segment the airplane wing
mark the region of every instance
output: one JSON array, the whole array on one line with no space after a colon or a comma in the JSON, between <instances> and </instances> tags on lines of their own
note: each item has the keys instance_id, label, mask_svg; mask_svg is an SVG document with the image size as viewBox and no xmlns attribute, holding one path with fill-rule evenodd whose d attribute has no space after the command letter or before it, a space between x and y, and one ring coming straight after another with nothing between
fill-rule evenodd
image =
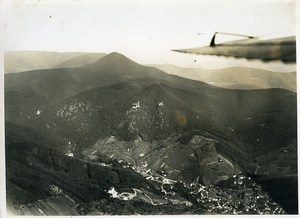
<instances>
[{"instance_id":1,"label":"airplane wing","mask_svg":"<svg viewBox=\"0 0 300 218\"><path fill-rule=\"evenodd\" d=\"M186 53L206 55L211 55L231 57L251 59L260 59L264 61L272 61L279 60L286 63L296 63L296 38L295 36L280 38L264 40L254 37L248 37L245 39L233 41L217 44L214 43L215 34L211 42L210 46L201 47L197 48L179 49L172 50L172 51Z\"/></svg>"}]
</instances>

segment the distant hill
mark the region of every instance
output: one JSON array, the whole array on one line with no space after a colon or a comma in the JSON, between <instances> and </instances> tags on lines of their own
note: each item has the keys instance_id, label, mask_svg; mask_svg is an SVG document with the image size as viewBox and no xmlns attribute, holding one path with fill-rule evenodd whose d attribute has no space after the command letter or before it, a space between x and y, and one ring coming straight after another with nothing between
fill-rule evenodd
<instances>
[{"instance_id":1,"label":"distant hill","mask_svg":"<svg viewBox=\"0 0 300 218\"><path fill-rule=\"evenodd\" d=\"M104 53L95 53L75 52L58 52L36 51L6 51L4 54L4 69L5 73L14 73L33 70L46 69L53 68L57 66L62 65L61 67L68 66L72 67L76 67L80 63L90 63L89 60L91 57L91 61L94 61L96 57L102 58ZM78 63L76 63L76 59L78 61L80 60L75 58L78 56L84 56L80 59L85 60Z\"/></svg>"},{"instance_id":2,"label":"distant hill","mask_svg":"<svg viewBox=\"0 0 300 218\"><path fill-rule=\"evenodd\" d=\"M207 83L213 85L225 88L236 89L246 89L244 90L257 89L280 88L296 92L296 72L287 73L273 72L265 70L253 68L239 67L232 67L223 69L209 70L198 68L182 68L174 65L168 64L163 65L150 65L162 70L168 73L180 76L191 79L202 81Z\"/></svg>"},{"instance_id":3,"label":"distant hill","mask_svg":"<svg viewBox=\"0 0 300 218\"><path fill-rule=\"evenodd\" d=\"M54 67L55 68L61 68L76 67L80 67L97 61L106 55L108 54L102 53L87 53L89 54L85 54L73 57L66 61Z\"/></svg>"}]
</instances>

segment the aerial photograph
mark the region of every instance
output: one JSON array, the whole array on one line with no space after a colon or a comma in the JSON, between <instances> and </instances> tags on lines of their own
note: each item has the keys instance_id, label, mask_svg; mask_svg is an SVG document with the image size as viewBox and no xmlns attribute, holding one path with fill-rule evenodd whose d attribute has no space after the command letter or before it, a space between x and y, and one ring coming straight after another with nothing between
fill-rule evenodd
<instances>
[{"instance_id":1,"label":"aerial photograph","mask_svg":"<svg viewBox=\"0 0 300 218\"><path fill-rule=\"evenodd\" d=\"M2 4L3 31L2 36L3 47L4 113L3 127L5 132L3 161L5 165L1 176L6 181L3 192L5 216L70 216L151 215L295 215L299 213L298 202L296 32L297 22L296 1L218 0L211 1L199 0L117 0L113 1L79 0L44 0L12 1L4 0Z\"/></svg>"}]
</instances>

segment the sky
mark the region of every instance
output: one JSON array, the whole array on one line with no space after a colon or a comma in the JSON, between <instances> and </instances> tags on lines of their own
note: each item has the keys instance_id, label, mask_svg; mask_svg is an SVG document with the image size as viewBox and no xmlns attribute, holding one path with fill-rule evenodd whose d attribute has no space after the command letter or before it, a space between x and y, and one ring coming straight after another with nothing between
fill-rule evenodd
<instances>
[{"instance_id":1,"label":"sky","mask_svg":"<svg viewBox=\"0 0 300 218\"><path fill-rule=\"evenodd\" d=\"M295 1L267 1L249 0L231 1L171 0L156 0L152 1L132 0L125 1L65 0L58 1L54 0L4 0L3 8L4 26L4 50L22 50L65 51L112 52L117 51L142 64L173 64L184 67L198 67L210 69L237 66L247 66L278 71L292 71L296 69L294 64L285 65L279 62L265 63L258 61L238 60L234 58L227 58L197 55L182 54L170 51L174 49L196 47L208 45L212 34L197 34L201 33L212 33L216 31L258 36L265 36L283 34L295 35ZM221 37L216 40L233 40L237 38Z\"/></svg>"}]
</instances>

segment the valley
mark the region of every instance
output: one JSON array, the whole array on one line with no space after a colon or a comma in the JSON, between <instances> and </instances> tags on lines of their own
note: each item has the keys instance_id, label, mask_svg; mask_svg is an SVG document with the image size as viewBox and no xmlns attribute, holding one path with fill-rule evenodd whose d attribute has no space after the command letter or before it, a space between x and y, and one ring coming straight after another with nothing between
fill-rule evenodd
<instances>
[{"instance_id":1,"label":"valley","mask_svg":"<svg viewBox=\"0 0 300 218\"><path fill-rule=\"evenodd\" d=\"M154 67L148 67L138 64L121 54L114 52L104 56L82 54L65 60L48 69L5 74L6 164L7 199L12 210L21 215L65 215L178 214L298 214L297 159L297 93L279 88L255 89L250 90L221 88L206 83L169 74Z\"/></svg>"}]
</instances>

